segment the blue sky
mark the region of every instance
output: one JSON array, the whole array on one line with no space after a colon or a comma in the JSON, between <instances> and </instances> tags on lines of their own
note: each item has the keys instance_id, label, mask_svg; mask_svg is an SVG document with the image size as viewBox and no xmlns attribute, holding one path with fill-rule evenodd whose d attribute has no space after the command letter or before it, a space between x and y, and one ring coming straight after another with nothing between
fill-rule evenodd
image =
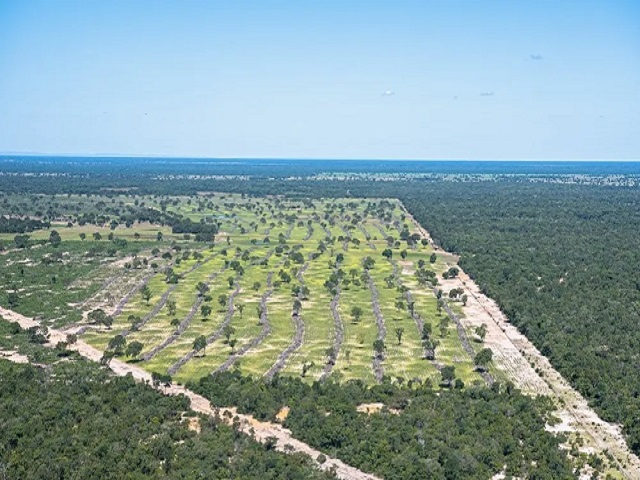
<instances>
[{"instance_id":1,"label":"blue sky","mask_svg":"<svg viewBox=\"0 0 640 480\"><path fill-rule=\"evenodd\" d=\"M60 1L0 0L0 152L19 152L234 157L448 159L640 159L640 2L631 0L573 1L303 1Z\"/></svg>"}]
</instances>

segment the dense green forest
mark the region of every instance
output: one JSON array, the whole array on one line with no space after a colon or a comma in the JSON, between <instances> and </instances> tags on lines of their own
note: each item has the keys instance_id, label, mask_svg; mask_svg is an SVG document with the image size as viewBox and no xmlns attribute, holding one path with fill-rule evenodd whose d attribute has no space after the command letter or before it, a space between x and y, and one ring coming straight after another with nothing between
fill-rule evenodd
<instances>
[{"instance_id":1,"label":"dense green forest","mask_svg":"<svg viewBox=\"0 0 640 480\"><path fill-rule=\"evenodd\" d=\"M242 376L236 371L202 378L200 382L189 386L220 406L235 405L242 411L255 414L259 418L273 419L282 407L287 406L291 409L285 423L295 436L366 471L372 471L387 479L485 479L504 469L505 474L523 478L552 479L573 478L572 469L565 455L558 447L560 439L546 432L544 426L550 405L546 399L533 399L520 394L509 385L437 392L428 384L415 384L403 387L389 382L369 388L361 381L314 383L310 385L297 378L277 377L270 383ZM383 402L387 407L380 412L369 415L357 412L358 405L370 402Z\"/></svg>"},{"instance_id":2,"label":"dense green forest","mask_svg":"<svg viewBox=\"0 0 640 480\"><path fill-rule=\"evenodd\" d=\"M0 346L18 347L42 366L21 365L0 359L0 477L10 479L90 479L214 478L271 479L311 479L334 478L310 466L309 459L303 456L278 453L227 426L209 418L201 418L189 409L189 399L164 396L151 388L135 382L132 377L114 377L98 365L61 351L31 343L28 332L17 332L14 325L0 319ZM200 430L198 434L188 427L191 418L198 418ZM59 361L61 356L72 361Z\"/></svg>"}]
</instances>

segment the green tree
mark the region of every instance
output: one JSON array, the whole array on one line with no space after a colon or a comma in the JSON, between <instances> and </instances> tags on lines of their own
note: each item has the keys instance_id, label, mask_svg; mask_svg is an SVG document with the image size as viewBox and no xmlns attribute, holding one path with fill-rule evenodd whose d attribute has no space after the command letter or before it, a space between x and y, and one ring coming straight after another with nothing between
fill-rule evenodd
<instances>
[{"instance_id":1,"label":"green tree","mask_svg":"<svg viewBox=\"0 0 640 480\"><path fill-rule=\"evenodd\" d=\"M171 316L175 315L176 311L176 301L172 299L169 299L167 302L168 315Z\"/></svg>"},{"instance_id":2,"label":"green tree","mask_svg":"<svg viewBox=\"0 0 640 480\"><path fill-rule=\"evenodd\" d=\"M202 305L201 308L201 313L202 315L205 319L208 318L211 313L212 309L209 305Z\"/></svg>"},{"instance_id":3,"label":"green tree","mask_svg":"<svg viewBox=\"0 0 640 480\"><path fill-rule=\"evenodd\" d=\"M436 252L432 253L429 260L431 264L432 264L436 263L437 259Z\"/></svg>"},{"instance_id":4,"label":"green tree","mask_svg":"<svg viewBox=\"0 0 640 480\"><path fill-rule=\"evenodd\" d=\"M209 290L209 286L204 282L200 281L196 286L196 290L198 291L198 295L200 296L204 296Z\"/></svg>"},{"instance_id":5,"label":"green tree","mask_svg":"<svg viewBox=\"0 0 640 480\"><path fill-rule=\"evenodd\" d=\"M218 298L218 302L221 308L223 309L226 307L229 300L229 299L228 295L224 294L220 294Z\"/></svg>"},{"instance_id":6,"label":"green tree","mask_svg":"<svg viewBox=\"0 0 640 480\"><path fill-rule=\"evenodd\" d=\"M444 366L441 370L441 374L442 382L443 386L450 388L455 378L455 367L453 366Z\"/></svg>"},{"instance_id":7,"label":"green tree","mask_svg":"<svg viewBox=\"0 0 640 480\"><path fill-rule=\"evenodd\" d=\"M373 348L375 353L378 358L382 358L384 354L384 352L386 348L384 341L381 339L376 339L373 343Z\"/></svg>"},{"instance_id":8,"label":"green tree","mask_svg":"<svg viewBox=\"0 0 640 480\"><path fill-rule=\"evenodd\" d=\"M350 313L352 318L352 323L358 323L360 320L363 313L363 309L361 307L357 306L353 306L351 309Z\"/></svg>"},{"instance_id":9,"label":"green tree","mask_svg":"<svg viewBox=\"0 0 640 480\"><path fill-rule=\"evenodd\" d=\"M206 338L204 335L200 335L194 340L193 344L193 348L196 352L196 353L202 350L203 352L203 356L207 355L206 354L206 347L207 343Z\"/></svg>"},{"instance_id":10,"label":"green tree","mask_svg":"<svg viewBox=\"0 0 640 480\"><path fill-rule=\"evenodd\" d=\"M108 345L108 349L114 352L115 355L120 355L123 353L123 349L126 343L126 340L124 336L119 334L115 336L109 341Z\"/></svg>"},{"instance_id":11,"label":"green tree","mask_svg":"<svg viewBox=\"0 0 640 480\"><path fill-rule=\"evenodd\" d=\"M474 364L477 370L482 371L486 370L488 364L492 361L493 353L490 348L484 348L479 351L476 355L474 359Z\"/></svg>"},{"instance_id":12,"label":"green tree","mask_svg":"<svg viewBox=\"0 0 640 480\"><path fill-rule=\"evenodd\" d=\"M230 325L225 325L222 332L224 337L225 337L225 343L229 343L230 337L235 334L235 330L236 331L234 327Z\"/></svg>"},{"instance_id":13,"label":"green tree","mask_svg":"<svg viewBox=\"0 0 640 480\"><path fill-rule=\"evenodd\" d=\"M149 305L149 302L152 296L152 293L148 285L145 284L141 289L140 292L142 297L146 302L147 305Z\"/></svg>"},{"instance_id":14,"label":"green tree","mask_svg":"<svg viewBox=\"0 0 640 480\"><path fill-rule=\"evenodd\" d=\"M143 348L143 344L141 342L137 341L133 341L127 345L126 352L126 356L132 358L137 358L140 354L141 353Z\"/></svg>"},{"instance_id":15,"label":"green tree","mask_svg":"<svg viewBox=\"0 0 640 480\"><path fill-rule=\"evenodd\" d=\"M82 242L83 241L86 239L86 233L82 232L79 235L79 236Z\"/></svg>"},{"instance_id":16,"label":"green tree","mask_svg":"<svg viewBox=\"0 0 640 480\"><path fill-rule=\"evenodd\" d=\"M395 329L395 333L398 341L398 345L401 345L402 337L404 332L404 328L402 327L396 327Z\"/></svg>"},{"instance_id":17,"label":"green tree","mask_svg":"<svg viewBox=\"0 0 640 480\"><path fill-rule=\"evenodd\" d=\"M487 325L484 323L482 323L481 326L476 327L475 330L475 334L477 335L481 342L484 342L487 332Z\"/></svg>"}]
</instances>

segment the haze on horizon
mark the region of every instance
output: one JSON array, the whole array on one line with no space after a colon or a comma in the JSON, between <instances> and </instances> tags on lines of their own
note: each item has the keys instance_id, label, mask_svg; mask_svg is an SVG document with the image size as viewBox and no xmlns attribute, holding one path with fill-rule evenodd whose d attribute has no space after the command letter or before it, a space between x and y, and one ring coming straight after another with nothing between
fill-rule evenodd
<instances>
[{"instance_id":1,"label":"haze on horizon","mask_svg":"<svg viewBox=\"0 0 640 480\"><path fill-rule=\"evenodd\" d=\"M640 159L640 3L632 0L602 1L371 1L367 2L255 1L111 1L107 2L0 0L0 152L192 156L204 157L424 159Z\"/></svg>"}]
</instances>

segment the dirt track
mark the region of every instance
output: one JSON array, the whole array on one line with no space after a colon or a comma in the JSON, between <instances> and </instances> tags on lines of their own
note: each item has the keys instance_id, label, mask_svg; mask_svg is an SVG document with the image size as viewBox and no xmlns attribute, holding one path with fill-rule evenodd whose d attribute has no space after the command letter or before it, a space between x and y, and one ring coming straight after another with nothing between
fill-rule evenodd
<instances>
[{"instance_id":1,"label":"dirt track","mask_svg":"<svg viewBox=\"0 0 640 480\"><path fill-rule=\"evenodd\" d=\"M234 418L238 418L240 422L239 430L254 437L258 441L264 443L270 438L277 438L276 449L283 452L291 451L305 454L315 461L323 453L294 438L289 430L277 424L259 421L249 415L240 414L233 408L214 408L206 398L178 385L172 385L168 387L156 387L162 393L173 395L185 395L190 399L192 410L210 416L214 416L232 426ZM375 480L379 478L350 466L339 460L325 455L326 461L321 464L316 462L318 468L326 471L333 470L340 479L366 480ZM119 376L125 376L130 374L137 380L152 385L151 374L136 366L113 358L109 365L110 369ZM28 328L40 325L36 321L13 311L0 307L0 314L5 320L18 322L22 328ZM84 357L97 362L102 358L102 352L82 341L78 340L70 349L74 350ZM54 345L60 341L66 341L66 333L49 328L49 344ZM7 356L6 359L13 360L13 356Z\"/></svg>"},{"instance_id":2,"label":"dirt track","mask_svg":"<svg viewBox=\"0 0 640 480\"><path fill-rule=\"evenodd\" d=\"M510 323L495 301L482 294L478 285L457 265L460 271L457 278L446 280L438 277L445 293L454 288L462 288L468 297L467 305L463 309L465 316L462 321L467 329L472 329L484 323L488 326L484 344L493 351L493 365L526 394L533 395L545 395L553 398L558 408L553 414L563 422L547 429L556 432L574 432L581 435L586 444L583 450L589 453L603 453L607 451L614 456L616 467L626 479L640 479L640 459L630 451L621 432L620 426L603 421L588 404L585 398L570 385L530 341ZM404 211L420 233L451 266L457 263L457 257L442 250L435 246L429 234L411 215L403 206Z\"/></svg>"}]
</instances>

